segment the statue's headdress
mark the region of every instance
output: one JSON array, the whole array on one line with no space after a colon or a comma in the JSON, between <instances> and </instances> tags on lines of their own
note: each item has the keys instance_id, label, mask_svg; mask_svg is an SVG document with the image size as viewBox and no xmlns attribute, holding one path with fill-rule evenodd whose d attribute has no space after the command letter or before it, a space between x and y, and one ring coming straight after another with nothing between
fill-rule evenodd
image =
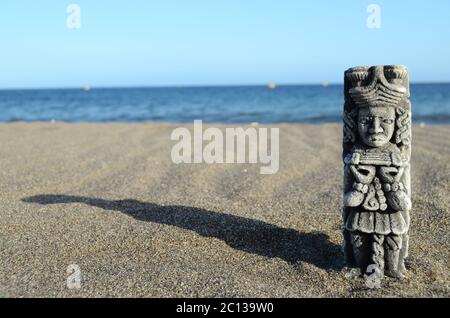
<instances>
[{"instance_id":1,"label":"statue's headdress","mask_svg":"<svg viewBox=\"0 0 450 318\"><path fill-rule=\"evenodd\" d=\"M393 107L408 108L407 104L400 102L409 96L407 77L408 76L406 67L399 65L390 65L388 66L359 67L351 68L345 72L346 85L348 88L346 91L356 107L382 106L387 107Z\"/></svg>"}]
</instances>

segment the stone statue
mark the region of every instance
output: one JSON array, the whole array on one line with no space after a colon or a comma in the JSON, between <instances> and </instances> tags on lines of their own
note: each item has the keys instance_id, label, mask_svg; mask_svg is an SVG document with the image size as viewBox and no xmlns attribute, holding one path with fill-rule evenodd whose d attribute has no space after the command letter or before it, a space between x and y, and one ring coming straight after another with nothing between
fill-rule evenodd
<instances>
[{"instance_id":1,"label":"stone statue","mask_svg":"<svg viewBox=\"0 0 450 318\"><path fill-rule=\"evenodd\" d=\"M398 278L403 278L406 271L404 262L408 254L408 230L410 222L411 197L410 174L411 134L411 106L409 100L409 85L407 67L400 65L389 65L387 66L357 67L348 69L345 74L344 94L345 98L343 121L344 196L343 200L344 246L345 260L348 267L360 269L362 273L372 274L368 272L375 269L382 275Z\"/></svg>"}]
</instances>

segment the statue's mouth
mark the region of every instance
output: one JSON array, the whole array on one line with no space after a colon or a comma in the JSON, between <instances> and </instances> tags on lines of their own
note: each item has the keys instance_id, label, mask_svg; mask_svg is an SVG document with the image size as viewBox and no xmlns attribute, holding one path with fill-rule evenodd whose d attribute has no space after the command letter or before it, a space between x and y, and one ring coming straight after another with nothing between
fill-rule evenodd
<instances>
[{"instance_id":1,"label":"statue's mouth","mask_svg":"<svg viewBox=\"0 0 450 318\"><path fill-rule=\"evenodd\" d=\"M381 141L385 140L385 135L381 134L372 134L374 135L369 135L369 140L372 141Z\"/></svg>"}]
</instances>

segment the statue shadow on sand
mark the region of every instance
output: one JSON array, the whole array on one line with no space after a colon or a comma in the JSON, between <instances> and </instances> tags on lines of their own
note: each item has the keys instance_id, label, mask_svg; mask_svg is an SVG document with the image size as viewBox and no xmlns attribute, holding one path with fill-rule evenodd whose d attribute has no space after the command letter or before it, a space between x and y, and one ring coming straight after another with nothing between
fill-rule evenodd
<instances>
[{"instance_id":1,"label":"statue shadow on sand","mask_svg":"<svg viewBox=\"0 0 450 318\"><path fill-rule=\"evenodd\" d=\"M174 226L196 232L203 237L213 237L223 241L234 249L271 258L280 258L295 266L301 266L301 262L306 262L326 270L340 270L343 265L341 248L336 243L330 242L326 234L318 232L302 233L292 229L281 227L261 221L219 212L209 211L204 209L178 205L166 206L129 199L123 200L107 200L96 198L68 195L57 195L48 194L28 197L21 200L25 202L43 204L83 203L106 210L117 211L131 216L137 220Z\"/></svg>"}]
</instances>

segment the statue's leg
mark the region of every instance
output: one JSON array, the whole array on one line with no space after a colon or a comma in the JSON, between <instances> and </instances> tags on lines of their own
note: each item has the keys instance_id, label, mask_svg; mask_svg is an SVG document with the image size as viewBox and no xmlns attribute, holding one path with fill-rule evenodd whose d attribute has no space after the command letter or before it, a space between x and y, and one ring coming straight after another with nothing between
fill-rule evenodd
<instances>
[{"instance_id":1,"label":"statue's leg","mask_svg":"<svg viewBox=\"0 0 450 318\"><path fill-rule=\"evenodd\" d=\"M402 274L406 274L407 271L404 263L406 258L407 258L408 254L409 237L408 233L406 233L402 235L402 246L400 251L399 260L398 269Z\"/></svg>"},{"instance_id":2,"label":"statue's leg","mask_svg":"<svg viewBox=\"0 0 450 318\"><path fill-rule=\"evenodd\" d=\"M399 235L390 234L385 237L385 252L386 256L385 259L386 263L385 268L385 275L396 278L404 278L403 274L399 270L400 257L400 253L402 248L402 237L403 236Z\"/></svg>"},{"instance_id":3,"label":"statue's leg","mask_svg":"<svg viewBox=\"0 0 450 318\"><path fill-rule=\"evenodd\" d=\"M405 260L408 256L409 244L409 235L407 231L406 233L402 235L402 246L400 250L399 262L399 266L398 269L402 274L406 274L407 271L405 265ZM408 228L409 228L410 222L410 218L409 211L407 210L402 212L402 214L406 223Z\"/></svg>"},{"instance_id":4,"label":"statue's leg","mask_svg":"<svg viewBox=\"0 0 450 318\"><path fill-rule=\"evenodd\" d=\"M374 265L378 268L380 273L384 273L385 263L385 253L383 243L385 239L384 235L374 233L374 234L371 235L371 244L370 259L370 263Z\"/></svg>"},{"instance_id":5,"label":"statue's leg","mask_svg":"<svg viewBox=\"0 0 450 318\"><path fill-rule=\"evenodd\" d=\"M344 253L344 257L346 266L350 268L354 268L357 267L357 266L354 259L353 251L351 239L351 235L349 231L344 229L343 232L343 244L342 248Z\"/></svg>"},{"instance_id":6,"label":"statue's leg","mask_svg":"<svg viewBox=\"0 0 450 318\"><path fill-rule=\"evenodd\" d=\"M363 233L356 231L350 233L354 259L356 264L361 270L361 272L364 272L367 266L369 261L368 256L369 245L368 234Z\"/></svg>"}]
</instances>

